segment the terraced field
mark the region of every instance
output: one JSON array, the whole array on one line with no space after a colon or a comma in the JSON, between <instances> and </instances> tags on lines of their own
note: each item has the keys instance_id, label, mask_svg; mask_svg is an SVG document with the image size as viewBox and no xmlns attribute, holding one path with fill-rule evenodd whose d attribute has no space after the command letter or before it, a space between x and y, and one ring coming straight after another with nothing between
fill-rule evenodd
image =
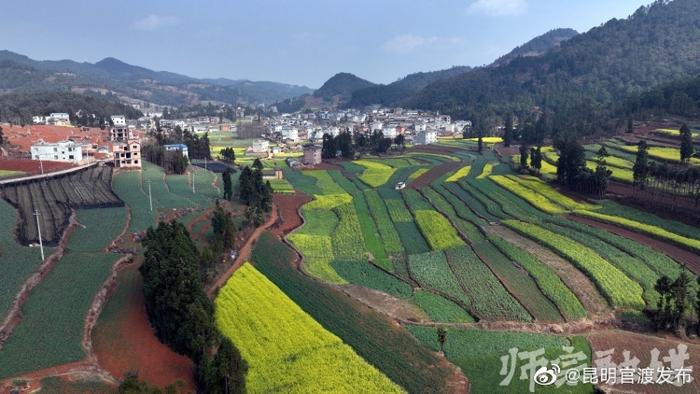
<instances>
[{"instance_id":1,"label":"terraced field","mask_svg":"<svg viewBox=\"0 0 700 394\"><path fill-rule=\"evenodd\" d=\"M249 365L249 370L246 380L248 391L255 393L279 391L298 393L337 391L349 392L357 390L364 392L402 392L401 388L355 353L353 349L335 335L328 331L296 304L273 283L249 264L244 264L229 280L216 299L216 322L224 334L234 341ZM328 373L329 369L335 373Z\"/></svg>"}]
</instances>

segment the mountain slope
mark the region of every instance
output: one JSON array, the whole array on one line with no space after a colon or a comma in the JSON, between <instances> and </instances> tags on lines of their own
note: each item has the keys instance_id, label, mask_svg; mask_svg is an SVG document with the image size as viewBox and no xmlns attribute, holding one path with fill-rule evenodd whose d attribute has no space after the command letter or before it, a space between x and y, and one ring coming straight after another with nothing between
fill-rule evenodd
<instances>
[{"instance_id":1,"label":"mountain slope","mask_svg":"<svg viewBox=\"0 0 700 394\"><path fill-rule=\"evenodd\" d=\"M81 63L70 60L48 61L37 61L26 56L7 51L0 51L0 88L7 92L32 92L43 90L109 91L127 99L136 99L163 105L190 105L205 101L216 101L233 104L238 103L251 104L270 103L312 92L308 87L264 81L233 80L223 79L199 79L164 71L155 71L142 67L131 65L114 58L106 58L94 64L86 62Z\"/></svg>"},{"instance_id":2,"label":"mountain slope","mask_svg":"<svg viewBox=\"0 0 700 394\"><path fill-rule=\"evenodd\" d=\"M378 85L358 90L353 93L349 105L357 107L374 104L389 105L393 105L403 100L408 96L417 92L424 88L433 82L459 75L468 71L472 68L464 66L456 66L449 69L430 72L420 72L412 74L392 83L385 85Z\"/></svg>"},{"instance_id":3,"label":"mountain slope","mask_svg":"<svg viewBox=\"0 0 700 394\"><path fill-rule=\"evenodd\" d=\"M376 85L371 82L358 77L353 74L347 73L338 73L325 82L322 86L313 93L313 96L329 100L338 96L342 99L349 99L355 91Z\"/></svg>"},{"instance_id":4,"label":"mountain slope","mask_svg":"<svg viewBox=\"0 0 700 394\"><path fill-rule=\"evenodd\" d=\"M562 42L570 39L578 34L577 30L565 28L561 28L552 30L533 39L522 45L517 47L507 54L494 61L493 66L500 66L508 63L516 58L525 57L533 57L542 56L550 50L559 47Z\"/></svg>"},{"instance_id":5,"label":"mountain slope","mask_svg":"<svg viewBox=\"0 0 700 394\"><path fill-rule=\"evenodd\" d=\"M575 119L575 124L562 124L557 126L574 128L583 133L596 132L595 118L618 107L624 98L662 83L690 76L700 71L700 57L697 52L700 44L700 2L696 0L676 0L672 1L658 1L649 6L641 8L626 20L614 19L601 26L565 41L557 48L540 57L517 58L502 66L480 69L429 85L418 94L403 103L408 106L435 110L461 117L484 119L509 113L529 113L536 107L544 107L556 117Z\"/></svg>"}]
</instances>

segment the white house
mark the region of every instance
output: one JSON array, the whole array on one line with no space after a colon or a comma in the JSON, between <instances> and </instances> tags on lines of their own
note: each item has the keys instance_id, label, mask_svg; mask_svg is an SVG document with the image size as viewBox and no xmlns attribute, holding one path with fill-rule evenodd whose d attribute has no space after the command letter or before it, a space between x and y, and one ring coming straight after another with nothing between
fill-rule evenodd
<instances>
[{"instance_id":1,"label":"white house","mask_svg":"<svg viewBox=\"0 0 700 394\"><path fill-rule=\"evenodd\" d=\"M299 136L298 129L296 128L283 128L281 131L281 135L283 140L289 140L295 142L299 141Z\"/></svg>"},{"instance_id":2,"label":"white house","mask_svg":"<svg viewBox=\"0 0 700 394\"><path fill-rule=\"evenodd\" d=\"M71 140L66 140L53 143L48 143L41 140L31 146L31 155L33 160L42 160L68 162L78 164L82 163L83 157L82 146L77 144Z\"/></svg>"},{"instance_id":3,"label":"white house","mask_svg":"<svg viewBox=\"0 0 700 394\"><path fill-rule=\"evenodd\" d=\"M169 144L162 146L164 147L166 151L180 151L183 156L187 158L188 158L188 150L187 145L183 144Z\"/></svg>"},{"instance_id":4,"label":"white house","mask_svg":"<svg viewBox=\"0 0 700 394\"><path fill-rule=\"evenodd\" d=\"M429 130L431 131L422 131L418 133L414 139L414 145L418 145L431 144L437 142L437 134L435 131Z\"/></svg>"},{"instance_id":5,"label":"white house","mask_svg":"<svg viewBox=\"0 0 700 394\"><path fill-rule=\"evenodd\" d=\"M70 117L68 113L51 113L47 119L46 118L46 123L48 124L52 124L61 126L65 126L70 125Z\"/></svg>"},{"instance_id":6,"label":"white house","mask_svg":"<svg viewBox=\"0 0 700 394\"><path fill-rule=\"evenodd\" d=\"M269 142L266 140L259 139L254 141L252 147L251 146L251 151L255 153L264 153L269 151Z\"/></svg>"},{"instance_id":7,"label":"white house","mask_svg":"<svg viewBox=\"0 0 700 394\"><path fill-rule=\"evenodd\" d=\"M124 115L112 115L111 118L112 122L115 127L124 127L127 125L126 118Z\"/></svg>"},{"instance_id":8,"label":"white house","mask_svg":"<svg viewBox=\"0 0 700 394\"><path fill-rule=\"evenodd\" d=\"M33 124L45 124L46 122L46 118L43 116L33 116L32 119Z\"/></svg>"},{"instance_id":9,"label":"white house","mask_svg":"<svg viewBox=\"0 0 700 394\"><path fill-rule=\"evenodd\" d=\"M385 138L389 138L394 139L398 135L397 128L396 126L387 126L382 129L382 133Z\"/></svg>"}]
</instances>

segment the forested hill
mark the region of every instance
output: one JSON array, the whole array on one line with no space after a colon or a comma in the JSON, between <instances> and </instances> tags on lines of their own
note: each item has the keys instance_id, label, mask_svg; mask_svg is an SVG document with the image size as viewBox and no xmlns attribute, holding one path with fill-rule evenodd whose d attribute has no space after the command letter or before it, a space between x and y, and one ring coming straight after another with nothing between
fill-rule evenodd
<instances>
[{"instance_id":1,"label":"forested hill","mask_svg":"<svg viewBox=\"0 0 700 394\"><path fill-rule=\"evenodd\" d=\"M638 10L626 20L613 19L601 26L562 42L559 48L551 51L541 57L515 59L502 67L483 68L448 79L435 82L404 102L405 106L435 110L461 117L485 121L511 113L528 114L536 107L544 108L554 116L554 127L574 128L581 133L591 133L602 127L595 120L620 107L626 97L674 80L696 75L700 69L700 0L676 0L672 1L659 1Z\"/></svg>"},{"instance_id":2,"label":"forested hill","mask_svg":"<svg viewBox=\"0 0 700 394\"><path fill-rule=\"evenodd\" d=\"M521 57L531 57L542 56L550 50L559 47L562 42L570 39L578 34L577 30L566 28L561 28L552 30L533 39L522 45L517 47L507 54L501 57L492 63L492 66L500 66L508 63L514 59Z\"/></svg>"},{"instance_id":3,"label":"forested hill","mask_svg":"<svg viewBox=\"0 0 700 394\"><path fill-rule=\"evenodd\" d=\"M342 99L349 99L354 92L360 89L366 88L374 85L375 84L349 73L338 73L325 82L320 88L313 93L314 96L328 100L338 96Z\"/></svg>"},{"instance_id":4,"label":"forested hill","mask_svg":"<svg viewBox=\"0 0 700 394\"><path fill-rule=\"evenodd\" d=\"M270 103L312 92L308 87L265 81L233 80L221 78L217 79L200 79L165 71L156 71L126 63L114 58L106 58L96 63L78 62L71 60L47 61L35 60L23 55L0 49L0 88L5 92L24 93L51 90L74 90L102 92L107 91L126 98L141 100L158 104L175 106L196 104L202 101L213 101L234 104L240 103L250 105L264 103Z\"/></svg>"},{"instance_id":5,"label":"forested hill","mask_svg":"<svg viewBox=\"0 0 700 394\"><path fill-rule=\"evenodd\" d=\"M462 66L456 66L449 69L430 72L420 72L411 74L395 82L385 85L378 85L354 91L349 106L361 106L374 104L389 105L393 105L398 103L405 99L406 97L419 91L427 86L431 83L440 80L456 76L470 70L470 67Z\"/></svg>"},{"instance_id":6,"label":"forested hill","mask_svg":"<svg viewBox=\"0 0 700 394\"><path fill-rule=\"evenodd\" d=\"M142 113L130 106L120 103L116 98L108 96L91 95L55 91L53 92L23 93L16 93L0 95L0 122L10 122L18 124L30 124L34 115L47 115L53 112L65 112L70 114L73 122L80 125L98 127L112 115L122 114L131 120L140 117ZM74 116L79 110L85 115L80 119Z\"/></svg>"}]
</instances>

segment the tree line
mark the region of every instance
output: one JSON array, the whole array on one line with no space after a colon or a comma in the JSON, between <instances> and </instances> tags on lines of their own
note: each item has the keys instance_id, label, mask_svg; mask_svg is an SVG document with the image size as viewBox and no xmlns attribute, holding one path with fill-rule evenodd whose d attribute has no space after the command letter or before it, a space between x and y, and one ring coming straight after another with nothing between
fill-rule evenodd
<instances>
[{"instance_id":1,"label":"tree line","mask_svg":"<svg viewBox=\"0 0 700 394\"><path fill-rule=\"evenodd\" d=\"M201 263L205 261L182 223L174 221L170 223L160 223L157 228L149 228L142 243L145 247L144 261L139 269L143 277L143 287L146 308L149 320L158 338L176 352L192 359L196 367L196 380L199 391L210 393L245 393L245 377L247 366L240 353L231 341L220 333L215 323L213 302L205 294Z\"/></svg>"},{"instance_id":2,"label":"tree line","mask_svg":"<svg viewBox=\"0 0 700 394\"><path fill-rule=\"evenodd\" d=\"M403 150L405 147L405 138L402 134L398 134L394 139L385 137L382 131L376 130L370 133L362 132L356 132L352 133L347 129L334 136L327 133L323 135L322 144L322 158L327 159L335 158L340 156L346 159L352 159L358 154L372 153L377 154L382 154L387 152L394 144Z\"/></svg>"}]
</instances>

